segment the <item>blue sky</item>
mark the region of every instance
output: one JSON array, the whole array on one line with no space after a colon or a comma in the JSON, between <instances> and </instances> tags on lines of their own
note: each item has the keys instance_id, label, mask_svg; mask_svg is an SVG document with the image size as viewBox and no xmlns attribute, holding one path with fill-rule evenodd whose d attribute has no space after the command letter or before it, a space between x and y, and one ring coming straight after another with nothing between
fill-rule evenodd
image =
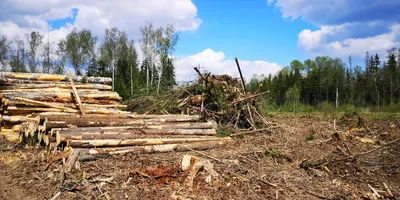
<instances>
[{"instance_id":1,"label":"blue sky","mask_svg":"<svg viewBox=\"0 0 400 200\"><path fill-rule=\"evenodd\" d=\"M0 33L10 38L17 36L25 39L25 32L38 31L51 41L52 49L57 49L56 43L62 39L74 28L80 29L85 28L91 30L93 34L98 37L98 45L101 44L105 29L115 27L125 31L131 39L136 40L136 48L141 59L140 42L140 27L149 21L158 27L173 23L181 36L175 54L176 74L178 81L193 80L196 74L191 67L198 65L215 74L226 73L238 77L234 56L239 58L245 76L248 80L255 74L274 74L295 59L302 61L319 56L339 57L346 61L351 54L354 63L362 65L366 50L373 54L377 53L384 59L387 50L393 47L400 48L400 0L394 0L217 0L103 0L89 1L73 0L65 1L43 0L33 0L28 4L18 0L0 0Z\"/></svg>"},{"instance_id":2,"label":"blue sky","mask_svg":"<svg viewBox=\"0 0 400 200\"><path fill-rule=\"evenodd\" d=\"M207 48L210 48L216 51L223 51L228 59L234 59L237 55L240 59L249 60L266 60L278 63L281 65L287 65L291 60L296 59L303 60L307 59L307 55L298 51L297 45L298 33L304 29L308 29L315 30L317 27L305 21L298 19L294 20L282 18L282 13L274 6L268 5L266 1L244 1L234 0L229 2L225 1L200 0L193 1L198 9L198 15L203 21L200 28L196 31L192 32L185 32L181 33L178 48L176 54L180 56L185 56L197 53Z\"/></svg>"}]
</instances>

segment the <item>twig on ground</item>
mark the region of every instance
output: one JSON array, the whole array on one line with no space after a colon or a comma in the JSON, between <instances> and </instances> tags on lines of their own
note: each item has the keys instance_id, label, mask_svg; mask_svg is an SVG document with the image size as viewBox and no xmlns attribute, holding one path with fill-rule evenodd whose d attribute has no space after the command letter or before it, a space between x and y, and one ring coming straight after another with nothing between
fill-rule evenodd
<instances>
[{"instance_id":1,"label":"twig on ground","mask_svg":"<svg viewBox=\"0 0 400 200\"><path fill-rule=\"evenodd\" d=\"M324 163L319 166L323 166L337 162L353 159L354 159L361 156L372 153L383 148L391 145L395 143L400 141L400 138L397 139L392 141L381 146L376 148L369 151L363 152L359 154L353 155L340 159L332 160Z\"/></svg>"},{"instance_id":2,"label":"twig on ground","mask_svg":"<svg viewBox=\"0 0 400 200\"><path fill-rule=\"evenodd\" d=\"M317 197L323 199L327 199L329 198L323 195L319 194L318 194L314 192L310 191L305 191L305 192Z\"/></svg>"},{"instance_id":3,"label":"twig on ground","mask_svg":"<svg viewBox=\"0 0 400 200\"><path fill-rule=\"evenodd\" d=\"M222 161L214 157L208 155L204 153L193 149L189 147L184 146L180 146L183 147L189 150L197 153L209 158L221 163L224 163Z\"/></svg>"}]
</instances>

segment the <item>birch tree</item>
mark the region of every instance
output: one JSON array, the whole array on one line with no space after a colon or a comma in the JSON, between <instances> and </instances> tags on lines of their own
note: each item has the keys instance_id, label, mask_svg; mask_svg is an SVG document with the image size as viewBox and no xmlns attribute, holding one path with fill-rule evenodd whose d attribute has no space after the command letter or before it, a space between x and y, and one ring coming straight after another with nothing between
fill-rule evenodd
<instances>
[{"instance_id":1,"label":"birch tree","mask_svg":"<svg viewBox=\"0 0 400 200\"><path fill-rule=\"evenodd\" d=\"M126 33L120 31L115 27L110 29L106 29L104 38L104 42L101 47L100 50L102 57L102 59L106 62L109 67L109 71L111 71L112 77L112 86L114 92L115 84L115 69L116 63L120 55L122 46L122 40L126 41L127 39Z\"/></svg>"},{"instance_id":2,"label":"birch tree","mask_svg":"<svg viewBox=\"0 0 400 200\"><path fill-rule=\"evenodd\" d=\"M73 66L77 75L82 75L82 68L88 65L91 58L94 53L94 49L97 38L93 36L90 30L84 29L78 32L74 30L66 36L66 40L61 41L65 46L66 58Z\"/></svg>"},{"instance_id":3,"label":"birch tree","mask_svg":"<svg viewBox=\"0 0 400 200\"><path fill-rule=\"evenodd\" d=\"M42 42L43 37L39 32L35 31L34 31L29 34L26 34L26 38L28 42L28 48L29 46L28 53L28 63L31 74L32 73L38 72L37 65L38 67L38 58L37 58L39 46L43 43Z\"/></svg>"},{"instance_id":4,"label":"birch tree","mask_svg":"<svg viewBox=\"0 0 400 200\"><path fill-rule=\"evenodd\" d=\"M0 35L0 59L1 69L2 71L6 71L7 62L7 58L9 53L10 45L9 47L10 42L8 40L6 36L2 35L1 37Z\"/></svg>"}]
</instances>

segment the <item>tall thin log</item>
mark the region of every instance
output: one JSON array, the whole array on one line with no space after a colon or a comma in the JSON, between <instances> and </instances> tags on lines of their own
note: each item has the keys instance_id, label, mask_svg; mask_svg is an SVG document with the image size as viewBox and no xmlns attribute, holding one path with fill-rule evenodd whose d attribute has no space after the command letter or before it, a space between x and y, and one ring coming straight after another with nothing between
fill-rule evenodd
<instances>
[{"instance_id":1,"label":"tall thin log","mask_svg":"<svg viewBox=\"0 0 400 200\"><path fill-rule=\"evenodd\" d=\"M68 81L68 77L64 75L47 74L35 73L25 73L5 72L0 72L0 77L4 78L19 79L26 80L47 81L52 81L57 82L64 81ZM82 82L84 80L88 83L96 83L109 84L113 81L112 80L111 78L103 77L92 77L72 76L73 80L78 82Z\"/></svg>"},{"instance_id":2,"label":"tall thin log","mask_svg":"<svg viewBox=\"0 0 400 200\"><path fill-rule=\"evenodd\" d=\"M80 99L79 95L77 91L73 80L71 76L69 71L66 73L68 74L68 78L70 82L74 96L77 104L82 115L85 115L85 111L82 105L82 103Z\"/></svg>"},{"instance_id":3,"label":"tall thin log","mask_svg":"<svg viewBox=\"0 0 400 200\"><path fill-rule=\"evenodd\" d=\"M188 151L188 147L195 150L205 150L220 147L226 144L227 141L211 141L207 142L199 142L191 143L173 144L159 145L141 146L123 147L105 148L101 148L83 149L82 154L96 155L103 154L125 154L134 152L135 153L157 153L172 152L176 151L177 152L181 152Z\"/></svg>"},{"instance_id":4,"label":"tall thin log","mask_svg":"<svg viewBox=\"0 0 400 200\"><path fill-rule=\"evenodd\" d=\"M42 106L44 107L60 109L63 111L68 112L77 112L73 109L64 107L64 106L55 105L51 103L44 102L32 100L19 97L16 97L15 100L18 101L28 103L34 105Z\"/></svg>"},{"instance_id":5,"label":"tall thin log","mask_svg":"<svg viewBox=\"0 0 400 200\"><path fill-rule=\"evenodd\" d=\"M215 141L225 141L230 140L232 139L228 137L226 138L218 138L214 137L216 138L178 138L156 139L115 139L93 140L70 140L66 143L72 147L76 147L80 148L85 147L93 147L122 146L137 146L158 145L165 144L188 143L192 142Z\"/></svg>"}]
</instances>

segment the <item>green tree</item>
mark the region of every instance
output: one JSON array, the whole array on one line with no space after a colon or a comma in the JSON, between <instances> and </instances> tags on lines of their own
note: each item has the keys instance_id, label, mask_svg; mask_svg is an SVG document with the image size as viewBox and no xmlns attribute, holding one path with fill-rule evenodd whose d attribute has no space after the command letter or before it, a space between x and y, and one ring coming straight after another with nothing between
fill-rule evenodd
<instances>
[{"instance_id":1,"label":"green tree","mask_svg":"<svg viewBox=\"0 0 400 200\"><path fill-rule=\"evenodd\" d=\"M66 42L65 40L61 40L57 45L56 56L57 54L57 60L55 65L54 72L56 74L64 74L65 72L65 68L67 57Z\"/></svg>"},{"instance_id":2,"label":"green tree","mask_svg":"<svg viewBox=\"0 0 400 200\"><path fill-rule=\"evenodd\" d=\"M298 104L300 97L300 91L296 85L294 85L294 86L288 89L285 95L286 103L293 106L293 112L296 112L296 106L298 106Z\"/></svg>"},{"instance_id":3,"label":"green tree","mask_svg":"<svg viewBox=\"0 0 400 200\"><path fill-rule=\"evenodd\" d=\"M43 62L42 73L50 73L52 68L51 53L51 49L49 39L48 39L47 43L44 44L43 49Z\"/></svg>"},{"instance_id":4,"label":"green tree","mask_svg":"<svg viewBox=\"0 0 400 200\"><path fill-rule=\"evenodd\" d=\"M6 71L7 58L9 53L10 47L9 45L10 43L7 38L6 36L2 35L0 37L0 59L1 69L2 71Z\"/></svg>"},{"instance_id":5,"label":"green tree","mask_svg":"<svg viewBox=\"0 0 400 200\"><path fill-rule=\"evenodd\" d=\"M160 28L160 34L157 38L157 52L160 57L160 62L159 66L157 70L159 74L158 73L158 77L157 93L158 95L161 82L163 87L170 87L175 85L175 74L174 69L173 60L168 57L175 51L176 44L180 36L176 33L173 25L167 25L166 29Z\"/></svg>"},{"instance_id":6,"label":"green tree","mask_svg":"<svg viewBox=\"0 0 400 200\"><path fill-rule=\"evenodd\" d=\"M77 75L83 75L82 70L84 67L88 65L91 58L94 53L94 49L97 38L93 36L90 30L84 29L78 32L75 28L73 31L68 34L65 40L61 40L61 43L65 45L66 55L67 60L72 64L74 68Z\"/></svg>"},{"instance_id":7,"label":"green tree","mask_svg":"<svg viewBox=\"0 0 400 200\"><path fill-rule=\"evenodd\" d=\"M29 46L28 55L28 62L29 68L31 73L38 72L37 65L38 65L38 61L37 56L38 52L37 52L39 47L42 43L43 36L38 32L36 31L34 31L29 34L27 32L26 37L26 38L28 42L28 48Z\"/></svg>"},{"instance_id":8,"label":"green tree","mask_svg":"<svg viewBox=\"0 0 400 200\"><path fill-rule=\"evenodd\" d=\"M122 46L127 40L127 36L125 32L117 30L119 29L115 27L114 28L108 29L105 30L104 41L100 49L101 55L103 61L106 62L109 67L109 71L111 72L112 76L113 84L112 82L113 89L114 91L115 83L115 71L116 63L118 60L121 54L122 50Z\"/></svg>"},{"instance_id":9,"label":"green tree","mask_svg":"<svg viewBox=\"0 0 400 200\"><path fill-rule=\"evenodd\" d=\"M11 56L10 65L12 73L13 72L27 72L25 64L26 55L24 41L19 39L19 37L15 37L14 39L14 43L16 47L16 48Z\"/></svg>"}]
</instances>

